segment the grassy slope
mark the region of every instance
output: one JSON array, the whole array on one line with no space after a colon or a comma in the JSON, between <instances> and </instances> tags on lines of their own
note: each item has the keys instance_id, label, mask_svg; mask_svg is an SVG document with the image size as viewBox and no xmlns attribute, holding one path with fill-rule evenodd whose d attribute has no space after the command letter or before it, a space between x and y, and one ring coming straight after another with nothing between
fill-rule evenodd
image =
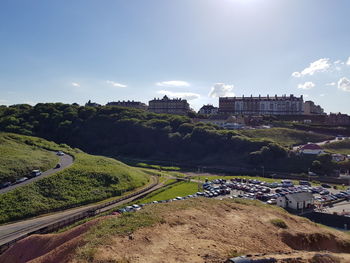
<instances>
[{"instance_id":1,"label":"grassy slope","mask_svg":"<svg viewBox=\"0 0 350 263\"><path fill-rule=\"evenodd\" d=\"M326 150L333 153L347 154L350 155L350 139L346 139L346 140L339 141L323 145L322 147Z\"/></svg>"},{"instance_id":2,"label":"grassy slope","mask_svg":"<svg viewBox=\"0 0 350 263\"><path fill-rule=\"evenodd\" d=\"M58 157L54 154L36 146L25 144L21 141L17 139L21 137L14 137L7 133L0 133L0 183L7 181L13 181L21 177L25 176L29 174L31 170L35 169L39 169L43 171L53 168L58 161Z\"/></svg>"},{"instance_id":3,"label":"grassy slope","mask_svg":"<svg viewBox=\"0 0 350 263\"><path fill-rule=\"evenodd\" d=\"M143 199L139 200L138 204L139 203L148 203L154 201L166 200L175 198L179 196L181 197L196 193L198 190L198 185L197 183L189 182L180 182L173 185L170 185L164 188L158 190L148 195Z\"/></svg>"},{"instance_id":4,"label":"grassy slope","mask_svg":"<svg viewBox=\"0 0 350 263\"><path fill-rule=\"evenodd\" d=\"M240 134L244 135L250 138L262 139L267 140L273 141L281 145L286 146L305 144L309 142L318 142L327 140L332 138L326 135L316 133L308 132L297 130L285 128L272 128L270 129L246 130L240 131Z\"/></svg>"},{"instance_id":5,"label":"grassy slope","mask_svg":"<svg viewBox=\"0 0 350 263\"><path fill-rule=\"evenodd\" d=\"M70 167L58 173L40 180L36 182L16 189L7 193L0 195L0 223L3 223L18 219L34 216L52 211L89 203L105 199L110 197L119 195L126 191L139 187L147 183L150 176L139 169L130 167L116 160L99 156L94 156L86 154L76 149L72 149L65 145L59 145L39 138L10 134L10 136L26 144L30 144L54 150L62 150L74 156L75 160L74 164Z\"/></svg>"}]
</instances>

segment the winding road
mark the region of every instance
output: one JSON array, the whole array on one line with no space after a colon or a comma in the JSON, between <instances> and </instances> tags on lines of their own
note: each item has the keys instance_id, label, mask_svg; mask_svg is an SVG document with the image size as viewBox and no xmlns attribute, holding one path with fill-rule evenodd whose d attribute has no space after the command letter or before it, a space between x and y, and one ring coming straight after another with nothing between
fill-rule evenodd
<instances>
[{"instance_id":1,"label":"winding road","mask_svg":"<svg viewBox=\"0 0 350 263\"><path fill-rule=\"evenodd\" d=\"M48 170L44 172L39 176L31 178L30 179L18 184L16 184L0 190L0 194L2 194L10 191L17 188L28 184L36 181L53 174L66 168L72 165L74 161L74 158L71 156L67 154L66 154L62 156L59 156L59 162L61 165L61 167L59 168L53 168ZM52 152L52 154L56 154L56 152Z\"/></svg>"},{"instance_id":2,"label":"winding road","mask_svg":"<svg viewBox=\"0 0 350 263\"><path fill-rule=\"evenodd\" d=\"M21 237L27 234L49 225L59 222L65 219L73 217L83 212L88 211L92 209L100 206L100 204L93 204L80 207L74 208L54 213L47 215L39 216L39 217L13 223L2 225L0 225L0 246L6 243ZM122 200L98 210L98 212L102 212L107 211L114 207L128 203L144 195L163 187L163 183L156 184L156 180L153 176L151 184L155 184L154 187L151 188L146 191L143 191L144 188L139 190L137 194L127 199Z\"/></svg>"}]
</instances>

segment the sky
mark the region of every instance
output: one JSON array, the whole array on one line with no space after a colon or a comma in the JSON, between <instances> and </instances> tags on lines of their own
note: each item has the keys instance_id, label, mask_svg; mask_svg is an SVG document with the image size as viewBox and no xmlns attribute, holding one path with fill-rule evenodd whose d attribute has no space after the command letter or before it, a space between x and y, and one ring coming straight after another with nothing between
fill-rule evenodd
<instances>
[{"instance_id":1,"label":"sky","mask_svg":"<svg viewBox=\"0 0 350 263\"><path fill-rule=\"evenodd\" d=\"M145 102L164 95L186 98L196 111L204 104L218 105L218 96L282 95L286 94L303 95L305 100L312 100L323 107L326 112L341 112L350 114L350 20L349 15L350 1L346 0L111 0L30 0L0 0L0 104L9 105L23 103L35 104L39 102L58 102L83 104L89 100L102 104L119 100L133 100Z\"/></svg>"}]
</instances>

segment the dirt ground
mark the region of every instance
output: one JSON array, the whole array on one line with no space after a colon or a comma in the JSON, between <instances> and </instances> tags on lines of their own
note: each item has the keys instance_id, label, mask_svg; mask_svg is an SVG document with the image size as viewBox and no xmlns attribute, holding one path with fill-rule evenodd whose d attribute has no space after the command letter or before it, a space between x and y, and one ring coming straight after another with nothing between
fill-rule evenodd
<instances>
[{"instance_id":1,"label":"dirt ground","mask_svg":"<svg viewBox=\"0 0 350 263\"><path fill-rule=\"evenodd\" d=\"M312 251L324 251L350 253L350 240L348 236L340 232L322 228L311 222L302 218L292 216L274 209L266 209L259 207L236 204L217 203L215 207L205 209L205 203L199 203L197 207L164 215L165 223L138 230L131 235L123 237L119 236L112 238L108 245L99 247L93 262L109 262L114 260L125 262L223 262L233 255L260 253L276 253L295 252L295 250ZM280 218L288 224L288 230L281 229L271 224L270 220Z\"/></svg>"},{"instance_id":2,"label":"dirt ground","mask_svg":"<svg viewBox=\"0 0 350 263\"><path fill-rule=\"evenodd\" d=\"M93 220L69 230L62 233L56 234L37 235L33 235L18 242L4 253L0 257L0 263L20 263L29 262L33 263L38 262L51 262L60 263L69 262L77 247L84 244L83 237L85 233L102 218L97 220Z\"/></svg>"},{"instance_id":3,"label":"dirt ground","mask_svg":"<svg viewBox=\"0 0 350 263\"><path fill-rule=\"evenodd\" d=\"M84 234L97 221L93 221L63 233L55 235L39 235L30 237L19 242L0 257L0 262L37 262L97 262L101 263L114 262L134 262L138 263L177 262L209 263L224 262L229 258L241 255L248 255L268 257L272 256L284 263L350 263L350 238L347 234L315 224L306 219L291 215L279 209L235 203L231 200L217 200L197 199L154 205L145 208L162 216L162 222L152 226L139 229L129 235L119 236L111 236L106 243L102 243L96 247L96 252L88 259L83 259L77 256L76 248L83 249L88 241L84 239ZM282 219L289 226L284 230L272 224L271 219ZM191 202L185 209L180 209L176 206L182 202ZM331 259L327 256L315 258L316 253L330 255ZM111 217L112 220L118 220L118 217Z\"/></svg>"}]
</instances>

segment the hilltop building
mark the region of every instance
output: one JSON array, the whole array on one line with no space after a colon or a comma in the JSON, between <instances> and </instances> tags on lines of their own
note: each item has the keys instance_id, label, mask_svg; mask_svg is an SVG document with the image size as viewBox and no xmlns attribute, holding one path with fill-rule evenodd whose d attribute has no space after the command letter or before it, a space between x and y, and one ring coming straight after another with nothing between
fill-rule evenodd
<instances>
[{"instance_id":1,"label":"hilltop building","mask_svg":"<svg viewBox=\"0 0 350 263\"><path fill-rule=\"evenodd\" d=\"M218 113L218 108L213 106L214 105L207 104L209 105L206 105L202 106L200 110L199 111L200 114L210 115L214 115Z\"/></svg>"},{"instance_id":2,"label":"hilltop building","mask_svg":"<svg viewBox=\"0 0 350 263\"><path fill-rule=\"evenodd\" d=\"M138 101L133 101L135 100L129 101L130 100L126 101L107 102L106 106L117 106L133 108L145 110L148 108L146 104Z\"/></svg>"},{"instance_id":3,"label":"hilltop building","mask_svg":"<svg viewBox=\"0 0 350 263\"><path fill-rule=\"evenodd\" d=\"M298 211L299 210L303 210L312 208L314 202L314 198L312 194L313 193L305 192L299 192L301 193L296 193L286 194L285 196L281 196L277 198L277 205L284 208Z\"/></svg>"},{"instance_id":4,"label":"hilltop building","mask_svg":"<svg viewBox=\"0 0 350 263\"><path fill-rule=\"evenodd\" d=\"M326 118L326 124L331 125L350 125L350 116L346 114L336 113L330 113Z\"/></svg>"},{"instance_id":5,"label":"hilltop building","mask_svg":"<svg viewBox=\"0 0 350 263\"><path fill-rule=\"evenodd\" d=\"M93 107L97 107L102 106L100 104L93 102L92 103L90 99L85 105L86 106Z\"/></svg>"},{"instance_id":6,"label":"hilltop building","mask_svg":"<svg viewBox=\"0 0 350 263\"><path fill-rule=\"evenodd\" d=\"M303 96L299 97L292 95L288 97L286 95L280 96L269 96L263 97L259 95L257 98L252 96L248 97L219 97L219 113L226 114L231 114L238 115L236 114L251 115L302 115L304 111L303 106Z\"/></svg>"},{"instance_id":7,"label":"hilltop building","mask_svg":"<svg viewBox=\"0 0 350 263\"><path fill-rule=\"evenodd\" d=\"M161 99L156 99L156 98L150 101L149 100L149 105L148 109L150 112L159 113L175 114L184 115L191 111L188 101L180 98L174 99L169 99L166 95Z\"/></svg>"},{"instance_id":8,"label":"hilltop building","mask_svg":"<svg viewBox=\"0 0 350 263\"><path fill-rule=\"evenodd\" d=\"M304 145L299 148L299 152L305 154L311 154L316 155L323 154L324 152L324 150L318 145L313 143L309 143L305 145Z\"/></svg>"},{"instance_id":9,"label":"hilltop building","mask_svg":"<svg viewBox=\"0 0 350 263\"><path fill-rule=\"evenodd\" d=\"M319 105L314 105L316 104L312 101L305 101L304 106L304 115L321 115L325 114L324 111L324 109Z\"/></svg>"}]
</instances>

